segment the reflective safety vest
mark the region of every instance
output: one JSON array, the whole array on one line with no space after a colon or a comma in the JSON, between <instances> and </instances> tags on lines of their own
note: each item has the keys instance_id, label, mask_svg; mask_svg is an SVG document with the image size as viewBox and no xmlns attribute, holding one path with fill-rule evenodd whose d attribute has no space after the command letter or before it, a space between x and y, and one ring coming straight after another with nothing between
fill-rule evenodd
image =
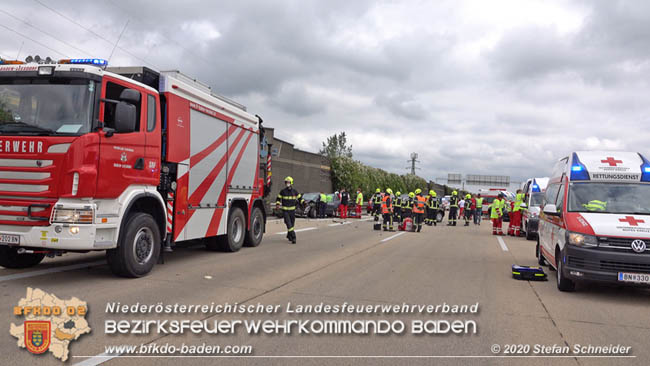
<instances>
[{"instance_id":1,"label":"reflective safety vest","mask_svg":"<svg viewBox=\"0 0 650 366\"><path fill-rule=\"evenodd\" d=\"M390 213L392 208L392 203L390 200L390 195L386 194L382 199L381 205L382 213L385 214Z\"/></svg>"},{"instance_id":2,"label":"reflective safety vest","mask_svg":"<svg viewBox=\"0 0 650 366\"><path fill-rule=\"evenodd\" d=\"M422 196L419 195L415 197L415 200L413 206L413 212L416 213L424 213L424 209L426 201L426 198Z\"/></svg>"},{"instance_id":3,"label":"reflective safety vest","mask_svg":"<svg viewBox=\"0 0 650 366\"><path fill-rule=\"evenodd\" d=\"M432 196L428 196L427 202L427 206L431 209L438 209L438 202L437 198Z\"/></svg>"},{"instance_id":4,"label":"reflective safety vest","mask_svg":"<svg viewBox=\"0 0 650 366\"><path fill-rule=\"evenodd\" d=\"M412 208L412 198L408 197L409 198L405 198L402 202L402 210L411 210Z\"/></svg>"},{"instance_id":5,"label":"reflective safety vest","mask_svg":"<svg viewBox=\"0 0 650 366\"><path fill-rule=\"evenodd\" d=\"M449 200L450 204L449 206L452 207L458 208L458 198L459 197L451 195Z\"/></svg>"},{"instance_id":6,"label":"reflective safety vest","mask_svg":"<svg viewBox=\"0 0 650 366\"><path fill-rule=\"evenodd\" d=\"M356 199L356 204L358 205L362 205L363 203L363 194L360 192L359 192Z\"/></svg>"},{"instance_id":7,"label":"reflective safety vest","mask_svg":"<svg viewBox=\"0 0 650 366\"><path fill-rule=\"evenodd\" d=\"M503 213L502 209L505 203L505 201L497 198L493 202L491 206L491 211L490 218L493 219L497 219L501 217Z\"/></svg>"},{"instance_id":8,"label":"reflective safety vest","mask_svg":"<svg viewBox=\"0 0 650 366\"><path fill-rule=\"evenodd\" d=\"M327 198L325 194L320 194L320 202L326 202L327 200Z\"/></svg>"},{"instance_id":9,"label":"reflective safety vest","mask_svg":"<svg viewBox=\"0 0 650 366\"><path fill-rule=\"evenodd\" d=\"M521 193L520 193L516 195L516 199L514 203L513 211L516 212L518 212L521 208L521 204L523 203L523 199L524 195Z\"/></svg>"},{"instance_id":10,"label":"reflective safety vest","mask_svg":"<svg viewBox=\"0 0 650 366\"><path fill-rule=\"evenodd\" d=\"M482 209L482 206L483 198L476 198L476 208L478 209Z\"/></svg>"},{"instance_id":11,"label":"reflective safety vest","mask_svg":"<svg viewBox=\"0 0 650 366\"><path fill-rule=\"evenodd\" d=\"M596 200L592 200L587 203L588 204L583 204L583 207L590 211L605 211L606 209L607 202Z\"/></svg>"},{"instance_id":12,"label":"reflective safety vest","mask_svg":"<svg viewBox=\"0 0 650 366\"><path fill-rule=\"evenodd\" d=\"M299 192L292 188L286 187L280 191L278 195L275 203L282 206L282 210L287 211L295 210L298 202L304 202L304 200Z\"/></svg>"}]
</instances>

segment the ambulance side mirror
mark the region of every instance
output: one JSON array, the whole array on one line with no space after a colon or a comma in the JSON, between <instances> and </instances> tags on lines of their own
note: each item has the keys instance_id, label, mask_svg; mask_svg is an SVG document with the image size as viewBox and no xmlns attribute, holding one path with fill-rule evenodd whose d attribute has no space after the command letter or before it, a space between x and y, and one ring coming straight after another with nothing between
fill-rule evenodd
<instances>
[{"instance_id":1,"label":"ambulance side mirror","mask_svg":"<svg viewBox=\"0 0 650 366\"><path fill-rule=\"evenodd\" d=\"M557 210L557 208L555 204L547 204L544 208L543 210L545 214L553 216L560 216L560 214Z\"/></svg>"}]
</instances>

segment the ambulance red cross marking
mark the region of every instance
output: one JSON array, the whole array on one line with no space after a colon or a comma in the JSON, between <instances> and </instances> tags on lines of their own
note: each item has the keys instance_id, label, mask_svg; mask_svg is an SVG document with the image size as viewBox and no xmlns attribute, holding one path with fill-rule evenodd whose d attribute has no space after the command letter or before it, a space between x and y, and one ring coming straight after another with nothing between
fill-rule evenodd
<instances>
[{"instance_id":1,"label":"ambulance red cross marking","mask_svg":"<svg viewBox=\"0 0 650 366\"><path fill-rule=\"evenodd\" d=\"M620 160L616 160L612 157L608 157L604 160L601 160L602 163L608 163L610 167L611 166L613 167L620 163L622 164L623 162Z\"/></svg>"},{"instance_id":2,"label":"ambulance red cross marking","mask_svg":"<svg viewBox=\"0 0 650 366\"><path fill-rule=\"evenodd\" d=\"M627 216L623 219L619 219L620 222L626 222L631 226L638 226L638 223L645 223L645 221L643 220L638 220L636 219L632 216Z\"/></svg>"}]
</instances>

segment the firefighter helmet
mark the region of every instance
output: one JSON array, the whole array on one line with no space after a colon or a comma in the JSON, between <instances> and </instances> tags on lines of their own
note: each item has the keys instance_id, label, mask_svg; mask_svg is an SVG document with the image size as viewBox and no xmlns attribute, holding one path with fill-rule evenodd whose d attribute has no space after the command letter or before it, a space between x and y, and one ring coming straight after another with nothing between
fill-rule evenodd
<instances>
[{"instance_id":1,"label":"firefighter helmet","mask_svg":"<svg viewBox=\"0 0 650 366\"><path fill-rule=\"evenodd\" d=\"M293 184L293 178L291 176L287 176L284 180L286 182L290 182L288 183Z\"/></svg>"},{"instance_id":2,"label":"firefighter helmet","mask_svg":"<svg viewBox=\"0 0 650 366\"><path fill-rule=\"evenodd\" d=\"M399 192L398 190L396 193L396 196L400 196L401 194L400 190Z\"/></svg>"},{"instance_id":3,"label":"firefighter helmet","mask_svg":"<svg viewBox=\"0 0 650 366\"><path fill-rule=\"evenodd\" d=\"M416 195L421 193L423 191L421 189L417 188L415 191L415 193Z\"/></svg>"},{"instance_id":4,"label":"firefighter helmet","mask_svg":"<svg viewBox=\"0 0 650 366\"><path fill-rule=\"evenodd\" d=\"M381 189L380 188L376 188L376 191L374 192L379 193L381 192Z\"/></svg>"},{"instance_id":5,"label":"firefighter helmet","mask_svg":"<svg viewBox=\"0 0 650 366\"><path fill-rule=\"evenodd\" d=\"M458 194L457 191L454 190L452 193L452 195L456 196Z\"/></svg>"},{"instance_id":6,"label":"firefighter helmet","mask_svg":"<svg viewBox=\"0 0 650 366\"><path fill-rule=\"evenodd\" d=\"M409 192L409 197L413 198L415 195L413 192Z\"/></svg>"},{"instance_id":7,"label":"firefighter helmet","mask_svg":"<svg viewBox=\"0 0 650 366\"><path fill-rule=\"evenodd\" d=\"M386 193L390 194L394 193L393 192L391 188L387 188L386 191Z\"/></svg>"},{"instance_id":8,"label":"firefighter helmet","mask_svg":"<svg viewBox=\"0 0 650 366\"><path fill-rule=\"evenodd\" d=\"M435 191L434 190L430 190L429 193L431 196L436 197L437 195Z\"/></svg>"}]
</instances>

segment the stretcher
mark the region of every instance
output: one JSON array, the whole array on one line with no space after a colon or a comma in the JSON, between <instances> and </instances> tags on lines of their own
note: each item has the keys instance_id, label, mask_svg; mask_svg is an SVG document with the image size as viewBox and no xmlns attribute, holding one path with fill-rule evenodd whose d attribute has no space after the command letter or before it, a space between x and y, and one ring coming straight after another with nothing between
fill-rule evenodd
<instances>
[{"instance_id":1,"label":"stretcher","mask_svg":"<svg viewBox=\"0 0 650 366\"><path fill-rule=\"evenodd\" d=\"M512 265L512 275L514 279L523 280L543 281L547 280L547 275L541 267L537 266L526 266Z\"/></svg>"}]
</instances>

